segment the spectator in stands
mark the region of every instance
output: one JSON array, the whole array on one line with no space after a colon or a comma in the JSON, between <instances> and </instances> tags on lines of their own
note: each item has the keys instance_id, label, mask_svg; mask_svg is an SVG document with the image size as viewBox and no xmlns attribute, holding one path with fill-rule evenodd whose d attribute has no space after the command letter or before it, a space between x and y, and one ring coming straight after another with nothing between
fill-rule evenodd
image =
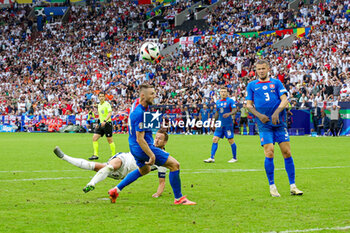
<instances>
[{"instance_id":1,"label":"spectator in stands","mask_svg":"<svg viewBox=\"0 0 350 233\"><path fill-rule=\"evenodd\" d=\"M94 123L96 123L94 111L94 108L92 107L90 107L90 109L87 115L88 115L87 120L87 124L89 127L89 132L91 132L92 133L94 129Z\"/></svg>"},{"instance_id":2,"label":"spectator in stands","mask_svg":"<svg viewBox=\"0 0 350 233\"><path fill-rule=\"evenodd\" d=\"M326 136L329 130L330 125L330 121L328 117L327 116L324 111L322 111L321 116L320 123L317 128L318 132L316 133L319 135L321 135L321 131L323 128L324 132L324 136L325 134Z\"/></svg>"},{"instance_id":3,"label":"spectator in stands","mask_svg":"<svg viewBox=\"0 0 350 233\"><path fill-rule=\"evenodd\" d=\"M311 102L332 99L332 101L349 100L350 69L349 44L350 33L347 29L350 25L348 14L327 9L347 9L344 1L336 0L320 6L303 6L296 11L288 9L288 1L284 0L260 2L248 2L233 0L221 4L207 18L209 28L198 29L195 33L191 28L188 32L161 27L161 32L151 34L144 30L128 30L128 24L145 20L151 7L134 5L129 1L112 0L110 5L103 6L97 12L89 12L87 7L73 6L68 24L57 22L45 24L43 32L37 33L32 31L32 24L24 17L29 14L30 8L6 9L1 10L4 21L0 31L0 100L0 112L9 115L18 115L29 111L25 109L27 103L31 102L33 115L47 115L78 114L88 110L90 105L97 100L96 90L101 87L111 90L113 109L125 110L133 101L138 85L144 81L152 83L160 94L158 104L173 105L215 103L217 96L216 91L221 84L227 86L237 102L243 103L246 92L246 83L254 78L254 69L252 65L256 59L263 57L271 59L271 75L284 81L291 97L298 101L302 97ZM138 47L146 40L152 40L166 46L171 45L182 36L189 36L199 33L203 39L196 43L185 45L158 64L148 64L139 60ZM288 28L295 24L299 27L308 26L316 26L307 37L296 38L291 48L274 49L273 44L282 37L277 35L245 38L244 36L230 38L226 35L244 31L269 30L275 28ZM165 11L171 15L174 9L184 10L192 2L186 1L170 7ZM23 38L19 32L30 30ZM17 64L20 57L22 64ZM327 19L323 20L326 11ZM154 28L160 27L155 24Z\"/></svg>"},{"instance_id":4,"label":"spectator in stands","mask_svg":"<svg viewBox=\"0 0 350 233\"><path fill-rule=\"evenodd\" d=\"M339 135L338 134L339 128L338 129L339 113L340 107L334 104L333 103L332 107L328 108L328 109L330 112L330 128L331 132L334 137Z\"/></svg>"},{"instance_id":5,"label":"spectator in stands","mask_svg":"<svg viewBox=\"0 0 350 233\"><path fill-rule=\"evenodd\" d=\"M16 132L21 132L22 129L21 124L21 123L18 118L16 118L15 125L17 128L15 131Z\"/></svg>"},{"instance_id":6,"label":"spectator in stands","mask_svg":"<svg viewBox=\"0 0 350 233\"><path fill-rule=\"evenodd\" d=\"M320 119L321 119L321 108L317 105L317 101L315 100L313 104L313 106L311 110L312 119L314 128L314 132L315 130L318 134L319 132L318 127Z\"/></svg>"}]
</instances>

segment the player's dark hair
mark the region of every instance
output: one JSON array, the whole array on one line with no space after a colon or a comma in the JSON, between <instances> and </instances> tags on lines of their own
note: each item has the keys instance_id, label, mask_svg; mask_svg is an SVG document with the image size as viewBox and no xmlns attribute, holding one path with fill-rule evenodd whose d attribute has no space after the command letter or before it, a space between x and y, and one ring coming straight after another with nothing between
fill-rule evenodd
<instances>
[{"instance_id":1,"label":"player's dark hair","mask_svg":"<svg viewBox=\"0 0 350 233\"><path fill-rule=\"evenodd\" d=\"M105 96L105 92L104 91L100 91L98 95L98 96L102 94Z\"/></svg>"},{"instance_id":2,"label":"player's dark hair","mask_svg":"<svg viewBox=\"0 0 350 233\"><path fill-rule=\"evenodd\" d=\"M225 86L224 86L219 89L221 90L227 90L228 92L228 88Z\"/></svg>"},{"instance_id":3,"label":"player's dark hair","mask_svg":"<svg viewBox=\"0 0 350 233\"><path fill-rule=\"evenodd\" d=\"M153 86L149 84L145 83L144 83L140 85L139 88L140 92L145 89L152 88L153 88Z\"/></svg>"},{"instance_id":4,"label":"player's dark hair","mask_svg":"<svg viewBox=\"0 0 350 233\"><path fill-rule=\"evenodd\" d=\"M161 129L158 130L157 133L160 133L164 135L164 139L167 143L168 139L168 135L166 129L161 128Z\"/></svg>"},{"instance_id":5,"label":"player's dark hair","mask_svg":"<svg viewBox=\"0 0 350 233\"><path fill-rule=\"evenodd\" d=\"M257 65L261 65L266 64L269 68L270 66L270 64L267 60L261 59L257 61L256 64Z\"/></svg>"}]
</instances>

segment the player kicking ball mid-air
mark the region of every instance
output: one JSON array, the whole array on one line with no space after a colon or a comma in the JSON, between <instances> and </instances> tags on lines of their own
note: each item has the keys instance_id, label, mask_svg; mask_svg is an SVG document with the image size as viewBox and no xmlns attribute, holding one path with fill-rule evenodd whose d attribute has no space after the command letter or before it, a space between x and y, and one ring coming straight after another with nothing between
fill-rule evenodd
<instances>
[{"instance_id":1,"label":"player kicking ball mid-air","mask_svg":"<svg viewBox=\"0 0 350 233\"><path fill-rule=\"evenodd\" d=\"M149 106L153 104L153 101L156 96L155 90L151 85L145 84L141 84L139 88L140 96L139 105L130 113L129 120L129 145L131 154L134 156L138 169L136 169L125 177L115 188L109 190L109 195L112 203L114 203L124 187L132 183L142 176L148 174L151 170L151 165L155 164L158 166L163 166L170 169L169 179L175 198L174 205L195 205L196 203L189 200L184 196L183 196L181 191L180 168L179 162L165 151L153 145L152 129L144 127L144 123L143 121L145 112L149 111Z\"/></svg>"},{"instance_id":2,"label":"player kicking ball mid-air","mask_svg":"<svg viewBox=\"0 0 350 233\"><path fill-rule=\"evenodd\" d=\"M97 173L91 180L84 188L83 191L86 193L95 189L96 184L102 181L108 177L118 180L120 180L126 177L126 175L138 168L135 160L131 153L118 153L113 156L109 159L107 163L92 162L79 158L74 158L63 153L59 147L55 147L54 152L57 156L57 157L68 162L73 165L83 169L96 171ZM153 194L153 197L157 198L163 193L165 185L166 168L162 167L152 166L152 170L158 169L159 185L156 193ZM168 135L165 130L158 130L157 135L156 133L154 144L157 148L164 149L165 146L168 140Z\"/></svg>"},{"instance_id":3,"label":"player kicking ball mid-air","mask_svg":"<svg viewBox=\"0 0 350 233\"><path fill-rule=\"evenodd\" d=\"M288 175L290 186L290 191L291 195L301 195L304 193L298 189L295 184L295 169L293 159L291 155L290 145L286 122L286 109L288 102L287 91L281 82L277 79L271 78L268 76L270 68L269 64L266 60L261 60L256 63L256 71L259 79L251 82L248 84L247 89L248 94L246 98L247 102L247 107L250 112L256 116L258 125L261 144L263 146L265 155L265 169L270 187L270 194L274 197L280 197L274 181L274 145L276 141L278 143L284 158L285 168Z\"/></svg>"},{"instance_id":4,"label":"player kicking ball mid-air","mask_svg":"<svg viewBox=\"0 0 350 233\"><path fill-rule=\"evenodd\" d=\"M221 127L217 127L214 133L213 142L211 150L211 157L203 161L206 163L215 163L215 154L217 150L218 146L218 142L220 138L226 137L231 147L232 154L232 158L227 162L232 163L237 162L236 151L237 151L237 147L234 141L234 127L233 122L234 118L233 117L236 113L236 108L235 101L228 97L228 92L226 87L220 88L220 92L221 100L216 101L216 106L215 121L218 120L221 122Z\"/></svg>"}]
</instances>

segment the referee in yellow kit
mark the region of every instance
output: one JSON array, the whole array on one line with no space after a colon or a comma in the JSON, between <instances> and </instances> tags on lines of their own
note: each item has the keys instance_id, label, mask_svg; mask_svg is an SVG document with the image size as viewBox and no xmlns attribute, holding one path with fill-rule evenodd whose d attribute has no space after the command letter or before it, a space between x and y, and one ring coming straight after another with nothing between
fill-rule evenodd
<instances>
[{"instance_id":1,"label":"referee in yellow kit","mask_svg":"<svg viewBox=\"0 0 350 233\"><path fill-rule=\"evenodd\" d=\"M111 118L112 114L112 110L111 105L107 102L105 100L105 93L101 91L98 95L98 98L100 102L98 105L99 123L97 127L95 129L93 137L93 146L94 152L93 156L90 157L89 160L96 160L99 158L98 155L98 139L103 136L106 135L106 137L111 149L111 155L114 156L115 154L115 144L112 137L113 135L113 128Z\"/></svg>"}]
</instances>

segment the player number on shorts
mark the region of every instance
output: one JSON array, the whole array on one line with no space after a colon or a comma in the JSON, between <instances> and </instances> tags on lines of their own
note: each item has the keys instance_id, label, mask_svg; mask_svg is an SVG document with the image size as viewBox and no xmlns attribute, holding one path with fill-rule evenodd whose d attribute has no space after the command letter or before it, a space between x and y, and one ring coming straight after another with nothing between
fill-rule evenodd
<instances>
[{"instance_id":1,"label":"player number on shorts","mask_svg":"<svg viewBox=\"0 0 350 233\"><path fill-rule=\"evenodd\" d=\"M270 99L269 93L264 93L265 97L265 101L269 101Z\"/></svg>"}]
</instances>

